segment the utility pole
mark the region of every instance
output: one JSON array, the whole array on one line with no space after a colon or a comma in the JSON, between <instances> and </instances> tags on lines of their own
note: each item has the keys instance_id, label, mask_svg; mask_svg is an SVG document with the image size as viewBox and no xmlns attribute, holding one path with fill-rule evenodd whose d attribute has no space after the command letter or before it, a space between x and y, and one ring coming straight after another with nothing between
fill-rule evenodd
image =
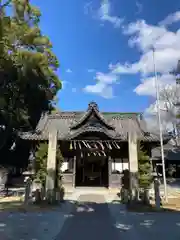
<instances>
[{"instance_id":1,"label":"utility pole","mask_svg":"<svg viewBox=\"0 0 180 240\"><path fill-rule=\"evenodd\" d=\"M158 114L158 119L160 135L160 141L161 151L162 167L163 176L164 190L165 201L168 202L167 189L166 176L165 165L164 154L163 137L162 125L161 120L160 103L160 98L159 89L158 78L156 69L155 54L155 50L154 48L152 49L153 53L153 60L154 72L154 76L156 92L156 102Z\"/></svg>"},{"instance_id":2,"label":"utility pole","mask_svg":"<svg viewBox=\"0 0 180 240\"><path fill-rule=\"evenodd\" d=\"M180 117L179 118L180 114L180 60L179 60L177 65L176 72L176 93L177 97L176 110L177 121L176 128L176 137L178 147L180 145L179 142L179 134L180 122L178 120Z\"/></svg>"}]
</instances>

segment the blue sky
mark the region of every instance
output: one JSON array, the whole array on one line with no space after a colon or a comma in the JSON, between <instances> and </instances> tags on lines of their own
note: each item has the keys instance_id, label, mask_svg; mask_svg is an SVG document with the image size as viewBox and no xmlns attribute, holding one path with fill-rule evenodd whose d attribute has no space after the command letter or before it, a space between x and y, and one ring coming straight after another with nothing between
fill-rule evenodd
<instances>
[{"instance_id":1,"label":"blue sky","mask_svg":"<svg viewBox=\"0 0 180 240\"><path fill-rule=\"evenodd\" d=\"M154 89L152 75L152 55L151 46L153 45L157 51L157 69L160 75L160 82L162 86L173 81L173 77L167 72L174 68L180 55L180 29L180 0L167 1L158 0L141 0L137 1L131 0L95 0L91 1L81 0L50 0L43 1L37 0L31 1L40 8L42 13L41 24L41 28L44 33L49 36L53 44L53 49L60 62L59 77L63 82L63 88L58 95L59 101L58 105L61 110L85 110L90 101L96 101L102 111L120 111L124 112L145 111L153 101L155 92Z\"/></svg>"}]
</instances>

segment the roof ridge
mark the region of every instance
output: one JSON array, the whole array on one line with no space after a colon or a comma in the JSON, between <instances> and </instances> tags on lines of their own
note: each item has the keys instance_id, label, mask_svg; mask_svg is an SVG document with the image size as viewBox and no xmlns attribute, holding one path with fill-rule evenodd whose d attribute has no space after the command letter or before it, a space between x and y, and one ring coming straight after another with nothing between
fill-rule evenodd
<instances>
[{"instance_id":1,"label":"roof ridge","mask_svg":"<svg viewBox=\"0 0 180 240\"><path fill-rule=\"evenodd\" d=\"M102 114L128 114L139 115L143 113L141 112L125 112L115 111L111 112L107 111L98 111ZM87 112L87 110L81 111L77 111L79 110L75 111L61 111L56 113L52 113L49 115L55 115L58 114L56 115L63 113L83 113Z\"/></svg>"},{"instance_id":2,"label":"roof ridge","mask_svg":"<svg viewBox=\"0 0 180 240\"><path fill-rule=\"evenodd\" d=\"M71 126L71 129L74 129L81 125L86 119L90 117L93 113L93 111L100 120L101 121L106 125L106 127L113 129L115 128L109 124L107 120L103 115L101 112L99 112L98 108L96 103L92 102L93 103L90 103L88 108L86 112L84 112L84 113L76 123Z\"/></svg>"},{"instance_id":3,"label":"roof ridge","mask_svg":"<svg viewBox=\"0 0 180 240\"><path fill-rule=\"evenodd\" d=\"M107 120L108 116L110 118L136 118L142 114L140 113L133 113L117 112L99 112L99 116L100 114L101 116L104 120ZM68 118L68 116L73 117L77 116L77 117L81 116L82 117L81 115L84 115L88 112L86 111L82 112L78 111L62 111L62 112L47 114L49 118L54 118L63 116L67 116Z\"/></svg>"}]
</instances>

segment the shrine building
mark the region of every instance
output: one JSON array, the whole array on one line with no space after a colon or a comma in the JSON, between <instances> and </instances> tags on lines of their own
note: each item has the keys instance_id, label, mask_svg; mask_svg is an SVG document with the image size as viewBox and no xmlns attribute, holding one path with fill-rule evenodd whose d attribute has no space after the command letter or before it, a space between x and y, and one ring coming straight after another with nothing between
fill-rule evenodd
<instances>
[{"instance_id":1,"label":"shrine building","mask_svg":"<svg viewBox=\"0 0 180 240\"><path fill-rule=\"evenodd\" d=\"M50 114L44 114L40 120L35 131L22 133L21 138L34 143L48 141L47 171L56 169L56 154L57 148L60 148L64 159L63 165L62 166L63 184L65 188L73 188L83 186L91 186L113 188L119 188L121 181L120 182L122 170L128 169L132 173L137 173L138 169L137 142L140 141L149 156L151 156L151 150L159 144L159 137L147 131L146 123L140 113L103 112L99 110L98 106L95 102L91 102L88 106L87 110L83 112L76 111L70 112L66 111ZM47 175L46 187L51 190L54 185L54 176Z\"/></svg>"}]
</instances>

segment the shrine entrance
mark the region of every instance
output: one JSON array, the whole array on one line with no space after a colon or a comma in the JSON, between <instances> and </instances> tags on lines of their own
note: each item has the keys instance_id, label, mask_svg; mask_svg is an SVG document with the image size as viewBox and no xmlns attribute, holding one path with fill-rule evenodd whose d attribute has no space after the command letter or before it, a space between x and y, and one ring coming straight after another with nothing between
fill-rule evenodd
<instances>
[{"instance_id":1,"label":"shrine entrance","mask_svg":"<svg viewBox=\"0 0 180 240\"><path fill-rule=\"evenodd\" d=\"M106 156L88 156L76 160L76 172L75 185L76 187L80 186L84 186L88 187L92 186L93 187L108 187L108 157Z\"/></svg>"}]
</instances>

